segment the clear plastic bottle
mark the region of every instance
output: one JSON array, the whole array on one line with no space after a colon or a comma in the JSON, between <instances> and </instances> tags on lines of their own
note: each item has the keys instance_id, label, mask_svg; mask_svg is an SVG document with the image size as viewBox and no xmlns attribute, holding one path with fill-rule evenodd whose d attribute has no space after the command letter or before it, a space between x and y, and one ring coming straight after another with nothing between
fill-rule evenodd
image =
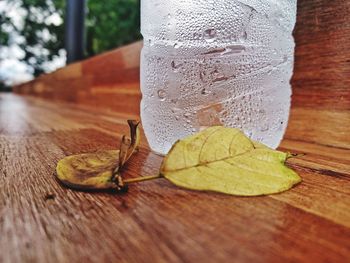
<instances>
[{"instance_id":1,"label":"clear plastic bottle","mask_svg":"<svg viewBox=\"0 0 350 263\"><path fill-rule=\"evenodd\" d=\"M209 126L220 125L239 128L252 138L262 142L273 148L278 146L282 138L288 121L291 91L290 80L293 71L294 51L294 40L292 36L296 15L296 0L141 0L141 29L144 39L144 45L141 55L141 89L142 93L141 110L141 118L145 133L150 146L154 151L163 154L167 153L173 143L177 140Z\"/></svg>"}]
</instances>

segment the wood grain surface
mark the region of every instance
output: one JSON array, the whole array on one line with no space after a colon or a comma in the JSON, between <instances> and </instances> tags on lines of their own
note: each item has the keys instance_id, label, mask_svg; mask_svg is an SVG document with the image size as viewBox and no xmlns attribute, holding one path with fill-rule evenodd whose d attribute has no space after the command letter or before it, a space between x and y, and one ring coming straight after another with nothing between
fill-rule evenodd
<instances>
[{"instance_id":1,"label":"wood grain surface","mask_svg":"<svg viewBox=\"0 0 350 263\"><path fill-rule=\"evenodd\" d=\"M111 112L73 104L55 103L3 93L0 97L0 213L0 262L206 262L345 262L350 256L350 151L345 148L297 140L288 133L281 146L283 150L307 154L299 159L293 159L288 163L303 177L303 182L290 191L281 194L263 197L245 198L206 192L198 192L180 189L163 179L131 185L127 194L77 192L67 189L54 180L55 166L59 159L71 154L118 148L121 135L129 132L125 120L139 116L116 112ZM142 147L126 168L124 174L125 178L156 174L163 158L150 152L144 136L142 136ZM294 109L295 114L303 114L306 109ZM329 136L320 132L320 136Z\"/></svg>"},{"instance_id":2,"label":"wood grain surface","mask_svg":"<svg viewBox=\"0 0 350 263\"><path fill-rule=\"evenodd\" d=\"M141 96L139 85L140 65L140 51L142 46L142 42L137 42L86 60L69 65L50 74L44 74L31 81L14 87L14 92L23 95L29 95L57 101L73 102L77 104L87 105L99 108L115 110L123 109L124 112L131 113L139 113L139 107Z\"/></svg>"},{"instance_id":3,"label":"wood grain surface","mask_svg":"<svg viewBox=\"0 0 350 263\"><path fill-rule=\"evenodd\" d=\"M301 175L304 181L290 191L272 196L248 198L228 196L214 193L189 191L178 188L163 179L132 185L126 194L76 192L62 187L55 179L55 166L59 159L71 154L96 151L100 149L117 149L122 134L129 132L125 120L139 117L139 53L141 42L72 65L15 88L16 93L29 96L0 94L0 262L247 262L347 262L350 257L350 12L350 1L299 0L297 22L294 34L296 42L295 71L292 81L293 90L291 114L286 134L280 146L281 150L307 154L299 159L291 159L288 164ZM143 136L140 151L126 168L125 177L156 174L163 158L151 152Z\"/></svg>"}]
</instances>

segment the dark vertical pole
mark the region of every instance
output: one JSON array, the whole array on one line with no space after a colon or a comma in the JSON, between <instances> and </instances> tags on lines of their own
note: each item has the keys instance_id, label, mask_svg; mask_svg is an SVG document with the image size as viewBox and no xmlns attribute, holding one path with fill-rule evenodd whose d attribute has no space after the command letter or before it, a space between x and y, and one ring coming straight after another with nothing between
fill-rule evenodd
<instances>
[{"instance_id":1,"label":"dark vertical pole","mask_svg":"<svg viewBox=\"0 0 350 263\"><path fill-rule=\"evenodd\" d=\"M79 60L83 59L84 55L84 32L85 26L84 22L85 18L85 0L66 0L66 16L65 20L66 25L65 38L65 45L67 53L67 63L70 63Z\"/></svg>"}]
</instances>

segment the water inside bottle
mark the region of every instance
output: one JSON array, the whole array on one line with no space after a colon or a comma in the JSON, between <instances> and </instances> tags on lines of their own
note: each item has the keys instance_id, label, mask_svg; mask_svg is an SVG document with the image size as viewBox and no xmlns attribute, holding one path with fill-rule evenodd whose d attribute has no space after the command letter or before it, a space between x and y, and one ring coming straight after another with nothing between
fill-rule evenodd
<instances>
[{"instance_id":1,"label":"water inside bottle","mask_svg":"<svg viewBox=\"0 0 350 263\"><path fill-rule=\"evenodd\" d=\"M141 56L141 88L142 92L141 113L142 122L148 142L154 151L165 154L175 141L210 126L219 125L239 128L253 139L260 141L273 148L277 147L284 133L288 120L291 90L289 81L291 77L293 68L294 41L291 33L295 23L296 1L287 0L275 1L218 0L214 1L203 0L197 1L171 0L167 1L155 0L142 1L142 33L144 37L144 46Z\"/></svg>"}]
</instances>

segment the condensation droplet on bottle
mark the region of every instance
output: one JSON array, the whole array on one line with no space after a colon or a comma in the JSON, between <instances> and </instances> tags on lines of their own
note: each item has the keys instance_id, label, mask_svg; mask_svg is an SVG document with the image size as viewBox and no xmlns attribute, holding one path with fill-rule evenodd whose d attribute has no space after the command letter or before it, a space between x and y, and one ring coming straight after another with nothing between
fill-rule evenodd
<instances>
[{"instance_id":1,"label":"condensation droplet on bottle","mask_svg":"<svg viewBox=\"0 0 350 263\"><path fill-rule=\"evenodd\" d=\"M245 29L240 37L240 41L242 42L245 42L247 39L247 31L246 33Z\"/></svg>"},{"instance_id":2,"label":"condensation droplet on bottle","mask_svg":"<svg viewBox=\"0 0 350 263\"><path fill-rule=\"evenodd\" d=\"M182 66L182 64L181 63L177 63L173 60L171 63L172 70L175 72L178 72L179 70Z\"/></svg>"},{"instance_id":3,"label":"condensation droplet on bottle","mask_svg":"<svg viewBox=\"0 0 350 263\"><path fill-rule=\"evenodd\" d=\"M164 101L166 97L166 92L162 89L161 89L157 91L158 98L162 101Z\"/></svg>"},{"instance_id":4,"label":"condensation droplet on bottle","mask_svg":"<svg viewBox=\"0 0 350 263\"><path fill-rule=\"evenodd\" d=\"M281 120L279 120L278 125L279 126L278 129L282 129L284 122Z\"/></svg>"},{"instance_id":5,"label":"condensation droplet on bottle","mask_svg":"<svg viewBox=\"0 0 350 263\"><path fill-rule=\"evenodd\" d=\"M283 63L287 62L288 60L288 56L285 54L283 57Z\"/></svg>"},{"instance_id":6,"label":"condensation droplet on bottle","mask_svg":"<svg viewBox=\"0 0 350 263\"><path fill-rule=\"evenodd\" d=\"M214 82L218 82L225 81L229 78L223 75L220 76L216 77L213 81Z\"/></svg>"},{"instance_id":7,"label":"condensation droplet on bottle","mask_svg":"<svg viewBox=\"0 0 350 263\"><path fill-rule=\"evenodd\" d=\"M225 81L229 78L227 77L222 73L221 73L216 69L213 73L212 71L213 82L218 82Z\"/></svg>"},{"instance_id":8,"label":"condensation droplet on bottle","mask_svg":"<svg viewBox=\"0 0 350 263\"><path fill-rule=\"evenodd\" d=\"M171 107L171 111L174 113L176 113L180 110L178 108L174 107L172 109Z\"/></svg>"},{"instance_id":9,"label":"condensation droplet on bottle","mask_svg":"<svg viewBox=\"0 0 350 263\"><path fill-rule=\"evenodd\" d=\"M186 118L187 118L191 116L192 115L188 112L186 112L182 115Z\"/></svg>"},{"instance_id":10,"label":"condensation droplet on bottle","mask_svg":"<svg viewBox=\"0 0 350 263\"><path fill-rule=\"evenodd\" d=\"M206 82L206 72L202 71L200 72L200 76L199 76L201 81L204 83Z\"/></svg>"},{"instance_id":11,"label":"condensation droplet on bottle","mask_svg":"<svg viewBox=\"0 0 350 263\"><path fill-rule=\"evenodd\" d=\"M204 35L203 33L204 38L207 42L211 42L215 41L216 37L216 30L214 29L207 29L204 31Z\"/></svg>"},{"instance_id":12,"label":"condensation droplet on bottle","mask_svg":"<svg viewBox=\"0 0 350 263\"><path fill-rule=\"evenodd\" d=\"M269 125L267 123L263 123L261 127L260 126L260 131L264 132L269 130Z\"/></svg>"},{"instance_id":13,"label":"condensation droplet on bottle","mask_svg":"<svg viewBox=\"0 0 350 263\"><path fill-rule=\"evenodd\" d=\"M206 90L208 89L203 88L201 91L202 96L203 95L207 95L210 94L210 91Z\"/></svg>"}]
</instances>

